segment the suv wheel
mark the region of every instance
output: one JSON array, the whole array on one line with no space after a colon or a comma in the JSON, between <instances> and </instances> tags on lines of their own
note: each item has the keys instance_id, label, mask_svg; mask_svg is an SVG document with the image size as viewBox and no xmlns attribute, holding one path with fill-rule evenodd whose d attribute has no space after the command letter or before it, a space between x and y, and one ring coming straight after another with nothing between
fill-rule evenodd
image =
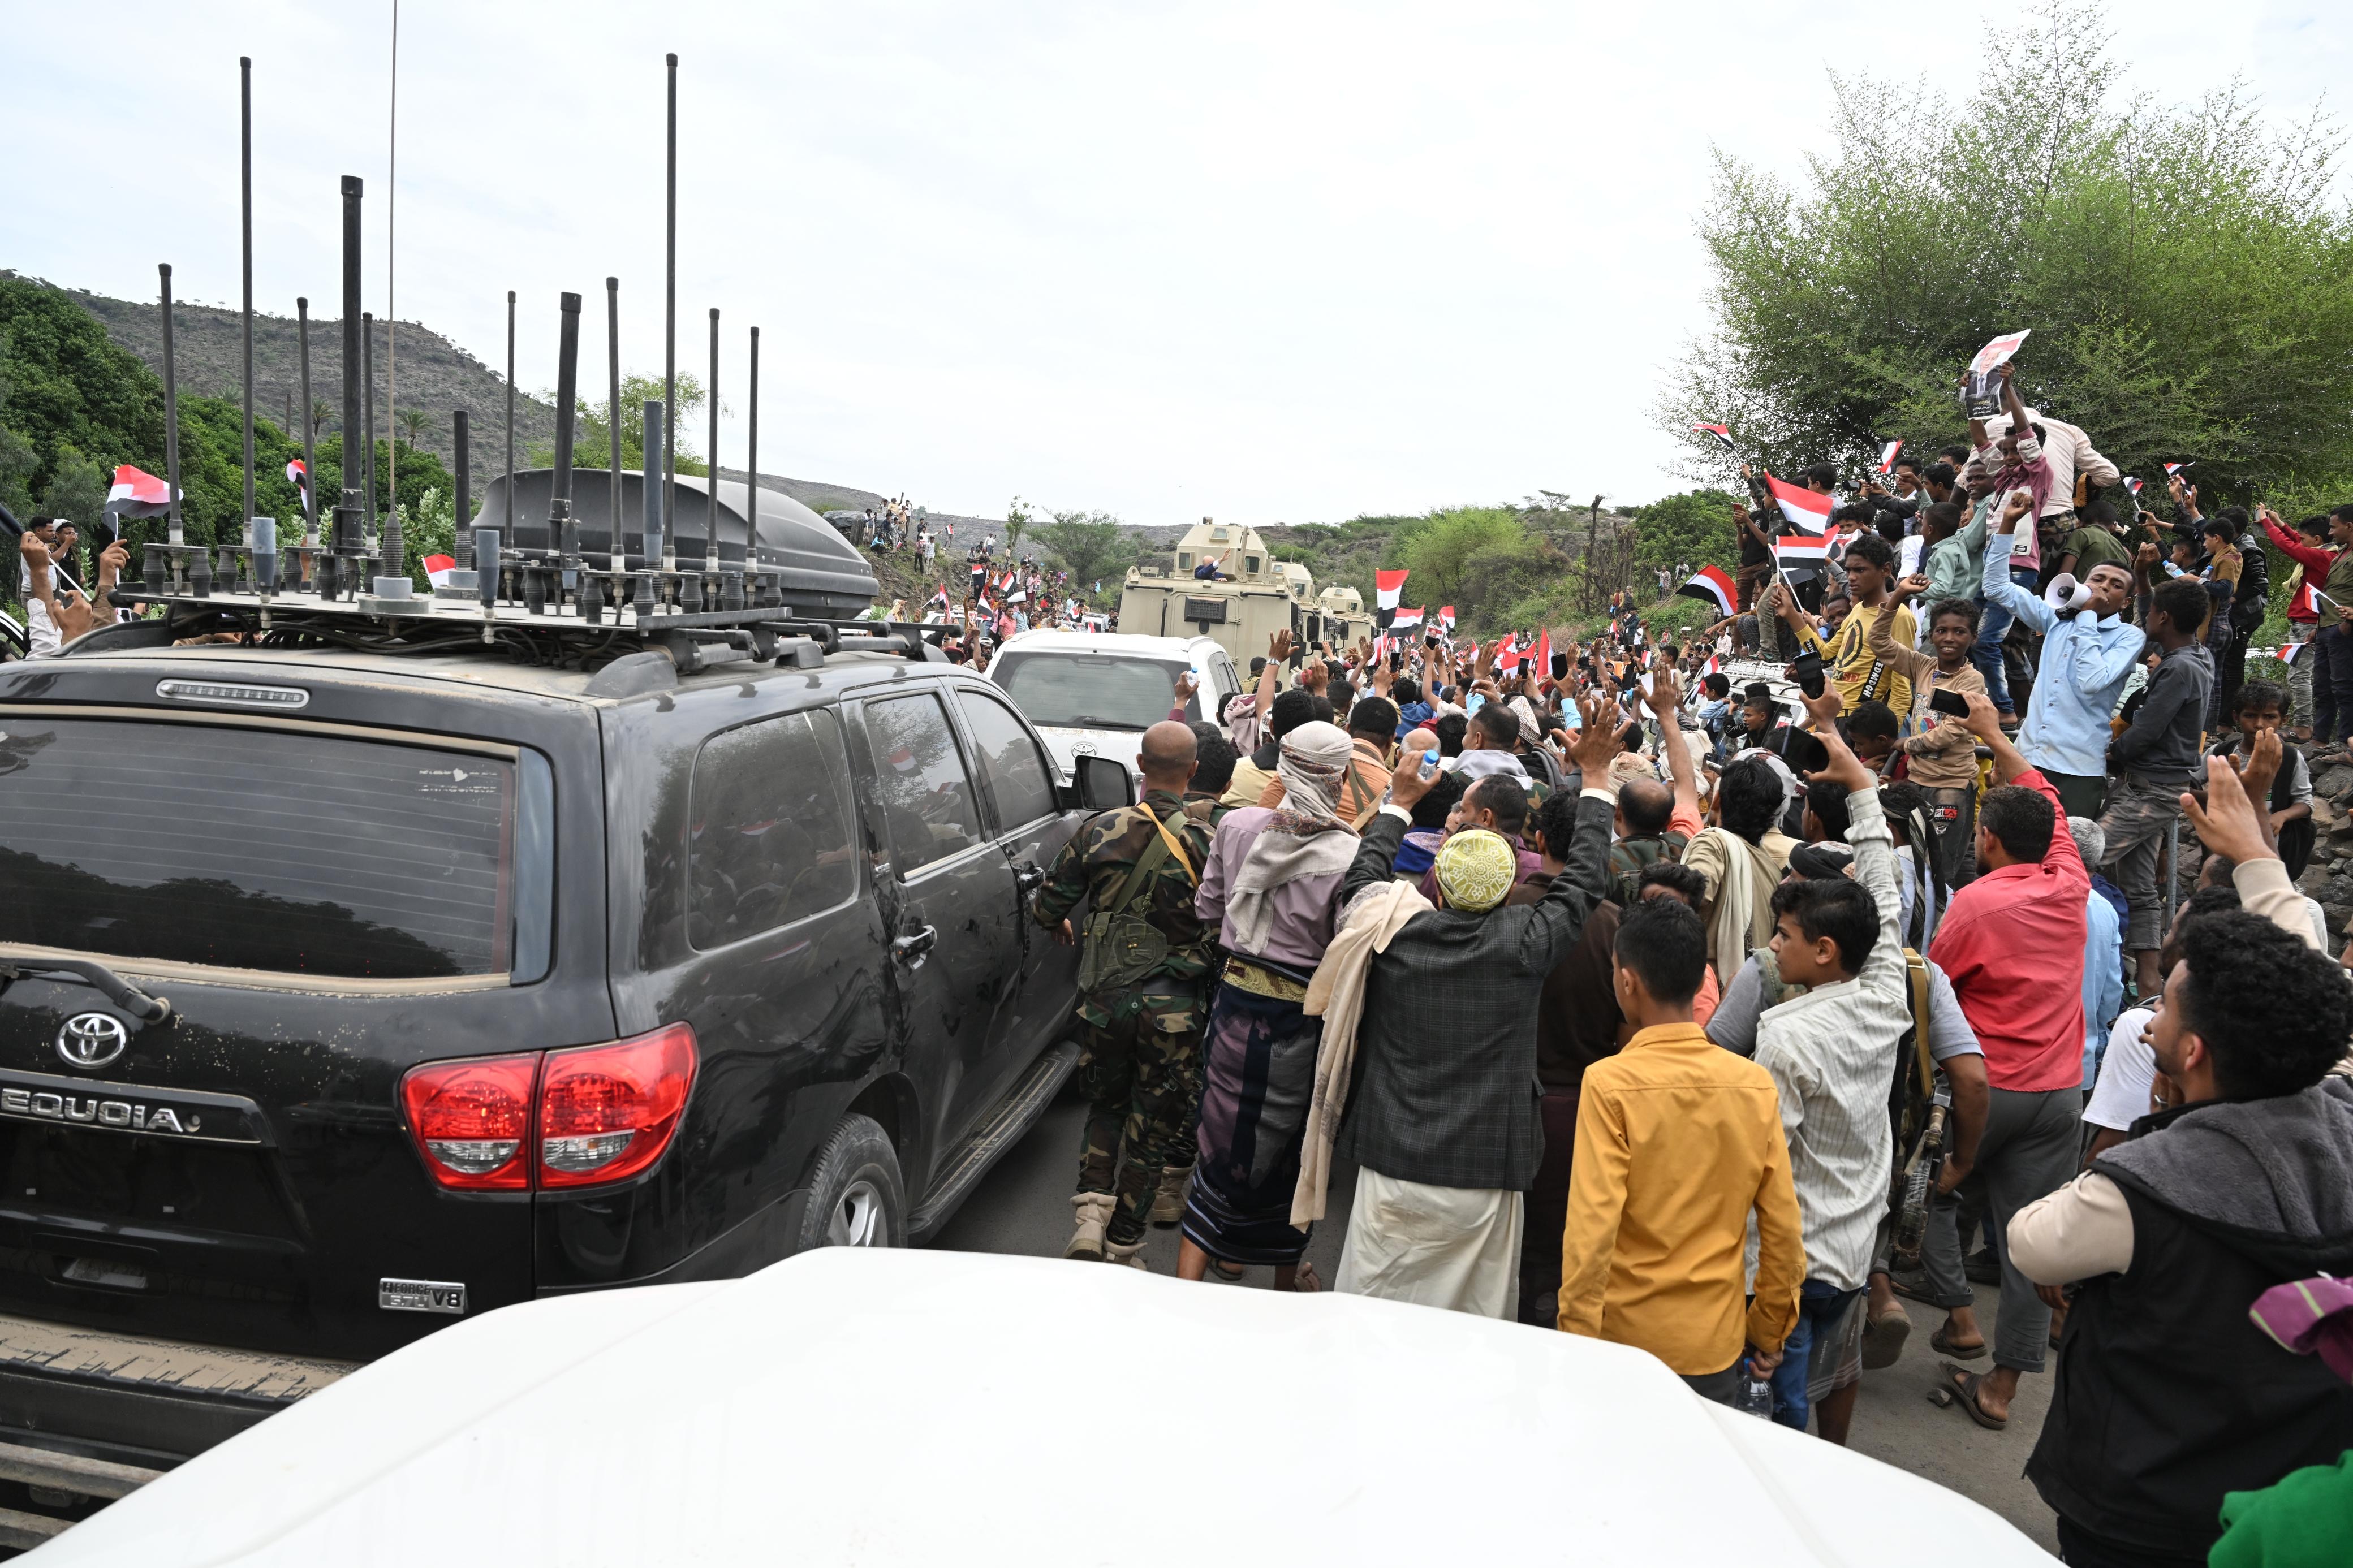
<instances>
[{"instance_id":1,"label":"suv wheel","mask_svg":"<svg viewBox=\"0 0 2353 1568\"><path fill-rule=\"evenodd\" d=\"M796 1250L828 1246L904 1247L906 1209L901 1173L892 1146L881 1126L864 1114L848 1116L819 1152L812 1174L811 1191Z\"/></svg>"}]
</instances>

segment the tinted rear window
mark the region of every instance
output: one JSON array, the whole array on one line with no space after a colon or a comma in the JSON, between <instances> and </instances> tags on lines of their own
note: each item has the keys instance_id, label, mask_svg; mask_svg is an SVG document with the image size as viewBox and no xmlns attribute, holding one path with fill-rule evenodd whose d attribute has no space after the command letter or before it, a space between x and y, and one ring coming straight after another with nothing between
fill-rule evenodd
<instances>
[{"instance_id":1,"label":"tinted rear window","mask_svg":"<svg viewBox=\"0 0 2353 1568\"><path fill-rule=\"evenodd\" d=\"M552 900L552 785L545 762L526 751L522 765L476 753L285 731L0 714L0 941L121 957L344 978L410 979L504 973L533 979L546 968Z\"/></svg>"},{"instance_id":2,"label":"tinted rear window","mask_svg":"<svg viewBox=\"0 0 2353 1568\"><path fill-rule=\"evenodd\" d=\"M1001 655L988 671L1033 724L1045 726L1142 731L1170 717L1176 679L1188 671L1185 663L1110 654L1017 651ZM1198 717L1198 696L1187 703L1187 717Z\"/></svg>"}]
</instances>

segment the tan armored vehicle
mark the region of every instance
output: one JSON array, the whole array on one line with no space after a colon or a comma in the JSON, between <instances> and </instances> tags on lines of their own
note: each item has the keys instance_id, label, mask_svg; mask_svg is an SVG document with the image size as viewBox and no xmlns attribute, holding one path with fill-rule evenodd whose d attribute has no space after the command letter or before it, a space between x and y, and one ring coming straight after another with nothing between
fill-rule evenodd
<instances>
[{"instance_id":1,"label":"tan armored vehicle","mask_svg":"<svg viewBox=\"0 0 2353 1568\"><path fill-rule=\"evenodd\" d=\"M1300 563L1276 562L1257 531L1243 525L1220 525L1206 517L1176 543L1174 571L1156 566L1131 568L1124 582L1118 619L1121 633L1179 637L1200 635L1212 637L1245 669L1250 658L1265 655L1271 635L1287 627L1302 648L1316 641L1340 642L1345 622L1347 638L1369 634L1370 622L1353 589L1326 589L1319 596L1311 574ZM1196 570L1214 563L1218 577L1196 577Z\"/></svg>"}]
</instances>

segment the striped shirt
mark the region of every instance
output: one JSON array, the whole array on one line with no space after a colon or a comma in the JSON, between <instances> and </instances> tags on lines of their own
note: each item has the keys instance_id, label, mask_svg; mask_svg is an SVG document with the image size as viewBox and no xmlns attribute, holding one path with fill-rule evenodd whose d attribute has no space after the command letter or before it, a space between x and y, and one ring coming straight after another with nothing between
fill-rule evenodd
<instances>
[{"instance_id":1,"label":"striped shirt","mask_svg":"<svg viewBox=\"0 0 2353 1568\"><path fill-rule=\"evenodd\" d=\"M1898 902L1892 843L1876 787L1849 796L1849 839L1855 850L1854 879L1871 892L1881 918L1878 937L1856 978L1820 986L1767 1010L1759 1018L1755 1059L1775 1080L1800 1215L1809 1278L1846 1290L1866 1285L1876 1231L1887 1206L1894 1138L1888 1106L1898 1043L1912 1022L1906 973L1897 926Z\"/></svg>"}]
</instances>

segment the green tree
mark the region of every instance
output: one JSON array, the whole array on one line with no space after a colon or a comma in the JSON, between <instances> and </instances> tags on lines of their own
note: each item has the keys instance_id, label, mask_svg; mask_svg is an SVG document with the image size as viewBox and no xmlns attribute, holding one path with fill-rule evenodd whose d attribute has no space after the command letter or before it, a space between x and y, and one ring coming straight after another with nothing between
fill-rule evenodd
<instances>
[{"instance_id":1,"label":"green tree","mask_svg":"<svg viewBox=\"0 0 2353 1568\"><path fill-rule=\"evenodd\" d=\"M1020 542L1035 524L1035 518L1027 503L1018 494L1009 503L1006 528L1008 552L1018 559Z\"/></svg>"},{"instance_id":2,"label":"green tree","mask_svg":"<svg viewBox=\"0 0 2353 1568\"><path fill-rule=\"evenodd\" d=\"M1453 602L1461 611L1466 567L1473 557L1489 551L1514 552L1525 548L1528 533L1516 510L1506 507L1458 507L1432 511L1393 534L1386 554L1388 565L1410 571L1406 597L1433 612L1440 605Z\"/></svg>"},{"instance_id":3,"label":"green tree","mask_svg":"<svg viewBox=\"0 0 2353 1568\"><path fill-rule=\"evenodd\" d=\"M435 554L450 555L454 549L455 518L451 492L446 488L430 488L422 491L415 506L403 505L401 511L408 574L421 584L427 580L426 557Z\"/></svg>"},{"instance_id":4,"label":"green tree","mask_svg":"<svg viewBox=\"0 0 2353 1568\"><path fill-rule=\"evenodd\" d=\"M1090 593L1095 581L1123 577L1134 551L1119 520L1106 513L1077 511L1055 512L1053 522L1038 527L1037 537L1071 574L1073 586Z\"/></svg>"},{"instance_id":5,"label":"green tree","mask_svg":"<svg viewBox=\"0 0 2353 1568\"><path fill-rule=\"evenodd\" d=\"M399 410L396 418L404 438L403 445L414 449L429 423L429 419L425 411L412 406Z\"/></svg>"},{"instance_id":6,"label":"green tree","mask_svg":"<svg viewBox=\"0 0 2353 1568\"><path fill-rule=\"evenodd\" d=\"M69 443L60 443L50 466L50 475L42 490L37 510L42 514L70 520L79 524L85 537L101 519L110 490L110 472Z\"/></svg>"},{"instance_id":7,"label":"green tree","mask_svg":"<svg viewBox=\"0 0 2353 1568\"><path fill-rule=\"evenodd\" d=\"M1701 489L1669 496L1634 511L1635 561L1647 569L1673 568L1687 562L1693 565L1714 564L1728 568L1737 565L1738 549L1731 510L1736 499L1729 492L1715 489Z\"/></svg>"},{"instance_id":8,"label":"green tree","mask_svg":"<svg viewBox=\"0 0 2353 1568\"><path fill-rule=\"evenodd\" d=\"M623 470L646 471L644 404L662 402L664 387L660 377L629 374L623 376L620 405ZM575 401L575 468L608 471L611 453L610 426L604 404L593 405L584 396ZM691 416L704 406L704 391L698 378L682 372L677 381L677 425L675 446L677 472L703 476L709 469L689 436L696 423ZM532 444L525 458L532 466L545 468L554 465L553 442ZM541 395L553 404L552 390Z\"/></svg>"},{"instance_id":9,"label":"green tree","mask_svg":"<svg viewBox=\"0 0 2353 1568\"><path fill-rule=\"evenodd\" d=\"M2353 218L2336 191L2340 137L2316 116L2286 135L2274 134L2236 85L2181 106L2127 92L2096 5L2043 0L2028 26L1989 31L1979 84L1957 107L1914 83L1834 74L1833 147L1795 189L1719 152L1714 193L1699 224L1714 274L1714 327L1691 346L1655 405L1662 424L1690 445L1692 471L1728 479L1736 462L1692 423L1728 423L1741 448L1785 472L1816 459L1860 461L1882 437L1940 446L1965 434L1956 382L1970 355L1998 332L2032 329L2016 374L2028 402L2082 426L2126 472L2161 479L2160 461L2195 457L2211 495L2353 473Z\"/></svg>"}]
</instances>

